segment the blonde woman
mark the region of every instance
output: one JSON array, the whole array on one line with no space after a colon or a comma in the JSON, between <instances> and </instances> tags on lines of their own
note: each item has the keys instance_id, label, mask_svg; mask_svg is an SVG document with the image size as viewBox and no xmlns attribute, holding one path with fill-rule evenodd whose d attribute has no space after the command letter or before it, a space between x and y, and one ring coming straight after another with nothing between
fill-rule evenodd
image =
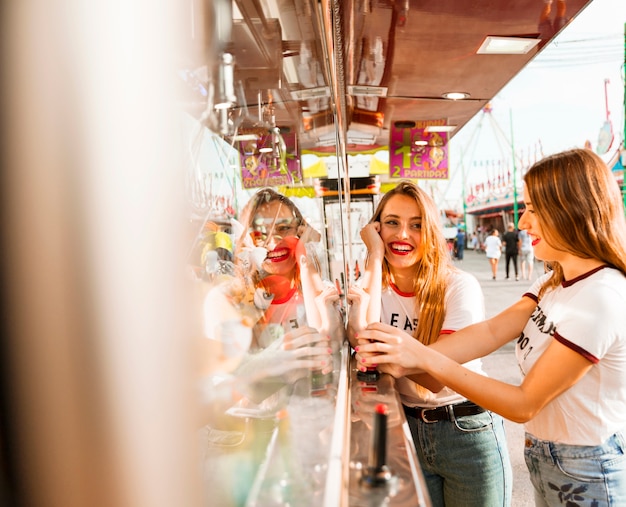
<instances>
[{"instance_id":1,"label":"blonde woman","mask_svg":"<svg viewBox=\"0 0 626 507\"><path fill-rule=\"evenodd\" d=\"M351 287L348 296L352 304L349 315L349 330L351 345L357 349L368 341L361 337L368 322L381 322L418 343L428 344L444 341L457 330L484 318L483 294L475 276L455 268L449 255L440 222L440 215L431 198L413 183L402 181L382 198L370 223L360 232L369 251L362 287ZM471 506L478 507L509 506L511 495L511 472L502 418L469 401L463 396L439 383L429 376L398 376L390 365L379 365L379 369L397 377L396 384L401 398L433 506ZM478 374L484 375L480 361L473 361L466 366Z\"/></svg>"},{"instance_id":2,"label":"blonde woman","mask_svg":"<svg viewBox=\"0 0 626 507\"><path fill-rule=\"evenodd\" d=\"M526 209L518 225L530 235L535 255L552 268L537 279L515 304L489 320L459 331L446 340L428 347L388 326L373 325L358 335L376 342L359 347L363 368L370 364L393 365L398 376L426 372L476 403L517 422L524 422L526 428L525 457L535 491L536 506L570 505L625 506L626 500L626 223L622 198L614 176L600 157L589 150L575 149L548 157L534 164L524 176ZM521 385L511 385L476 374L459 364L491 352L516 339L516 353L522 376Z\"/></svg>"}]
</instances>

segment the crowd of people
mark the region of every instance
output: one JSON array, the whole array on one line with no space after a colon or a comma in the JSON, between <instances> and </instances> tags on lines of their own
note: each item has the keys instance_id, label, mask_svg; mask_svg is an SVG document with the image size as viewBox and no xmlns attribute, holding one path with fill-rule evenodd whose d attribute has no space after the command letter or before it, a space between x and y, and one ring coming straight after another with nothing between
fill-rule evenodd
<instances>
[{"instance_id":1,"label":"crowd of people","mask_svg":"<svg viewBox=\"0 0 626 507\"><path fill-rule=\"evenodd\" d=\"M463 261L465 250L471 250L477 253L485 255L490 265L493 280L497 280L499 271L500 259L504 252L505 280L511 279L511 271L514 275L515 281L524 280L533 280L535 258L530 237L526 231L518 228L512 221L506 224L505 231L502 235L498 228L492 225L479 227L473 232L468 237L463 229L459 227L457 235L450 243L452 245L451 256L455 261Z\"/></svg>"},{"instance_id":2,"label":"crowd of people","mask_svg":"<svg viewBox=\"0 0 626 507\"><path fill-rule=\"evenodd\" d=\"M321 239L290 200L268 189L261 190L244 210L244 226L232 255L247 283L232 283L207 296L205 307L207 315L218 305L238 306L244 300L255 310L247 314L250 351L233 370L235 374L269 364L262 354L266 350L282 350L287 364L280 371L293 373L282 387L288 387L298 372L332 370L333 342L346 331L357 370L375 369L393 377L433 506L509 506L512 494L512 475L503 418L525 424L525 457L538 506L571 505L626 506L626 223L621 195L608 166L590 150L574 149L543 158L524 174L524 210L517 223L506 223L506 232L478 230L468 235L459 228L453 256L441 227L438 210L431 197L414 183L402 181L381 197L371 219L359 233L368 251L357 281L348 287L346 312L340 311L340 296L332 283L323 280L309 245ZM483 294L476 276L460 268L466 247L485 254L496 281L500 256L505 255L505 279L528 280L530 285L520 285L520 299L498 315L485 319ZM512 341L522 377L518 386L487 376L480 359ZM207 339L220 340L220 329L208 316L205 329ZM535 257L547 267L533 279Z\"/></svg>"}]
</instances>

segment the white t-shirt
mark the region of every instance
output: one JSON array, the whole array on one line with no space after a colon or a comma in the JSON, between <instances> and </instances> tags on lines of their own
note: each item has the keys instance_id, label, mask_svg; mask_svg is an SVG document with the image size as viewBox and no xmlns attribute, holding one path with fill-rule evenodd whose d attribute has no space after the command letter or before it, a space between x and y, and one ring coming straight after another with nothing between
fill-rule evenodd
<instances>
[{"instance_id":1,"label":"white t-shirt","mask_svg":"<svg viewBox=\"0 0 626 507\"><path fill-rule=\"evenodd\" d=\"M476 278L468 272L460 271L453 271L449 277L445 297L446 312L442 328L441 334L451 333L464 327L484 319L484 300L481 287ZM381 305L381 322L392 325L413 335L419 316L415 314L415 295L402 293L394 285L382 290ZM446 386L438 393L432 393L426 399L418 394L415 383L404 376L396 381L396 385L402 401L406 406L433 407L462 402L466 399ZM483 374L481 359L477 359L464 364L471 370Z\"/></svg>"},{"instance_id":2,"label":"white t-shirt","mask_svg":"<svg viewBox=\"0 0 626 507\"><path fill-rule=\"evenodd\" d=\"M221 327L224 322L233 322L242 320L244 309L250 317L261 318L256 324L256 347L265 348L291 330L307 325L306 310L302 293L294 288L281 299L275 298L270 302L264 310L260 308L255 309L253 300L246 298L242 305L243 309L238 309L236 304L232 303L230 294L231 288L227 282L213 287L207 294L204 301L204 334L208 338L220 340Z\"/></svg>"},{"instance_id":3,"label":"white t-shirt","mask_svg":"<svg viewBox=\"0 0 626 507\"><path fill-rule=\"evenodd\" d=\"M544 295L519 338L516 347L516 354L523 377L527 374L554 338L595 363L582 379L547 405L530 421L526 423L526 430L539 439L574 445L598 446L617 431L626 429L626 277L616 269L601 267L563 284ZM538 279L525 295L535 300L541 285L553 273L547 273Z\"/></svg>"},{"instance_id":4,"label":"white t-shirt","mask_svg":"<svg viewBox=\"0 0 626 507\"><path fill-rule=\"evenodd\" d=\"M281 338L285 333L307 325L306 310L302 293L294 288L286 296L281 299L274 299L266 310L263 318L260 323L261 331L257 338L258 344L261 348L266 348L274 341Z\"/></svg>"},{"instance_id":5,"label":"white t-shirt","mask_svg":"<svg viewBox=\"0 0 626 507\"><path fill-rule=\"evenodd\" d=\"M494 235L489 235L485 240L485 252L487 258L500 258L501 254L502 243L499 237Z\"/></svg>"}]
</instances>

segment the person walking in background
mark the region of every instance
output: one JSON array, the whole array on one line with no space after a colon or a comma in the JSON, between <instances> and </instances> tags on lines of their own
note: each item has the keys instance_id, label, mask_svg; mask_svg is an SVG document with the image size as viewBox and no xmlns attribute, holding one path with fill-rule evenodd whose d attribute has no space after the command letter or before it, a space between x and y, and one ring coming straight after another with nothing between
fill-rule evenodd
<instances>
[{"instance_id":1,"label":"person walking in background","mask_svg":"<svg viewBox=\"0 0 626 507\"><path fill-rule=\"evenodd\" d=\"M456 260L463 261L464 253L466 237L464 232L462 228L458 228L456 238Z\"/></svg>"},{"instance_id":2,"label":"person walking in background","mask_svg":"<svg viewBox=\"0 0 626 507\"><path fill-rule=\"evenodd\" d=\"M497 276L497 271L499 260L501 255L502 247L502 243L499 237L499 231L494 228L489 235L485 238L485 250L486 256L491 266L492 272L492 277L495 281Z\"/></svg>"},{"instance_id":3,"label":"person walking in background","mask_svg":"<svg viewBox=\"0 0 626 507\"><path fill-rule=\"evenodd\" d=\"M411 182L402 181L382 198L370 222L360 232L368 251L368 260L365 266L362 287L351 286L347 295L351 305L348 317L348 333L351 345L356 349L363 344L359 336L368 323L383 322L410 336L412 340L427 344L445 340L459 328L484 319L484 300L480 285L473 275L454 266L448 253L436 206L426 192ZM510 506L512 491L512 475L502 418L480 407L427 376L398 376L395 384L401 399L433 507L481 507ZM465 366L484 376L481 362L471 362Z\"/></svg>"},{"instance_id":4,"label":"person walking in background","mask_svg":"<svg viewBox=\"0 0 626 507\"><path fill-rule=\"evenodd\" d=\"M470 248L476 252L479 251L479 243L478 236L476 232L475 232L471 234L470 244Z\"/></svg>"},{"instance_id":5,"label":"person walking in background","mask_svg":"<svg viewBox=\"0 0 626 507\"><path fill-rule=\"evenodd\" d=\"M552 266L550 270L538 278L515 304L486 321L472 325L429 347L392 327L374 323L360 333L359 367L393 365L396 375L411 375L425 372L476 403L513 421L525 423L525 458L535 492L536 506L576 505L615 507L626 505L626 311L626 223L621 195L613 174L599 156L587 149L574 149L550 156L534 164L524 176L526 209L518 225L531 236L535 255ZM478 375L459 364L490 353L516 339L516 355L522 375L522 384L513 385Z\"/></svg>"},{"instance_id":6,"label":"person walking in background","mask_svg":"<svg viewBox=\"0 0 626 507\"><path fill-rule=\"evenodd\" d=\"M514 268L516 281L519 281L518 266L518 256L520 244L519 236L514 224L511 221L507 226L507 232L503 235L502 240L505 247L505 265L506 279L509 279L510 271L510 264L512 260Z\"/></svg>"},{"instance_id":7,"label":"person walking in background","mask_svg":"<svg viewBox=\"0 0 626 507\"><path fill-rule=\"evenodd\" d=\"M526 230L519 230L520 246L520 253L521 273L523 280L531 280L534 266L534 255L531 242L531 238Z\"/></svg>"}]
</instances>

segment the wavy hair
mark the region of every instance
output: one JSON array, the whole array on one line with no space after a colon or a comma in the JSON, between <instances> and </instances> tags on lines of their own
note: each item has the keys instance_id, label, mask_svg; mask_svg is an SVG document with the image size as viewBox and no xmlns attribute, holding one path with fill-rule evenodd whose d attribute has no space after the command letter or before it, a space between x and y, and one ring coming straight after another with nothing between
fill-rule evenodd
<instances>
[{"instance_id":1,"label":"wavy hair","mask_svg":"<svg viewBox=\"0 0 626 507\"><path fill-rule=\"evenodd\" d=\"M523 177L527 193L547 243L554 248L585 259L596 259L619 270L626 276L626 223L620 190L614 176L600 157L588 149L573 149L546 157L533 165ZM563 270L558 262L550 262L554 275L548 279L539 292L539 297L564 282Z\"/></svg>"},{"instance_id":2,"label":"wavy hair","mask_svg":"<svg viewBox=\"0 0 626 507\"><path fill-rule=\"evenodd\" d=\"M421 243L422 255L421 259L416 267L416 273L414 285L414 292L416 296L416 314L420 316L413 336L425 345L436 341L442 329L445 313L445 296L448 277L451 271L456 270L451 261L447 243L443 233L439 211L433 201L427 193L412 182L402 181L382 197L370 222L379 222L386 205L393 196L400 195L407 196L415 200L421 213L422 223L421 231L422 237ZM383 274L383 286L387 288L392 280L393 270L385 257L382 264Z\"/></svg>"}]
</instances>

